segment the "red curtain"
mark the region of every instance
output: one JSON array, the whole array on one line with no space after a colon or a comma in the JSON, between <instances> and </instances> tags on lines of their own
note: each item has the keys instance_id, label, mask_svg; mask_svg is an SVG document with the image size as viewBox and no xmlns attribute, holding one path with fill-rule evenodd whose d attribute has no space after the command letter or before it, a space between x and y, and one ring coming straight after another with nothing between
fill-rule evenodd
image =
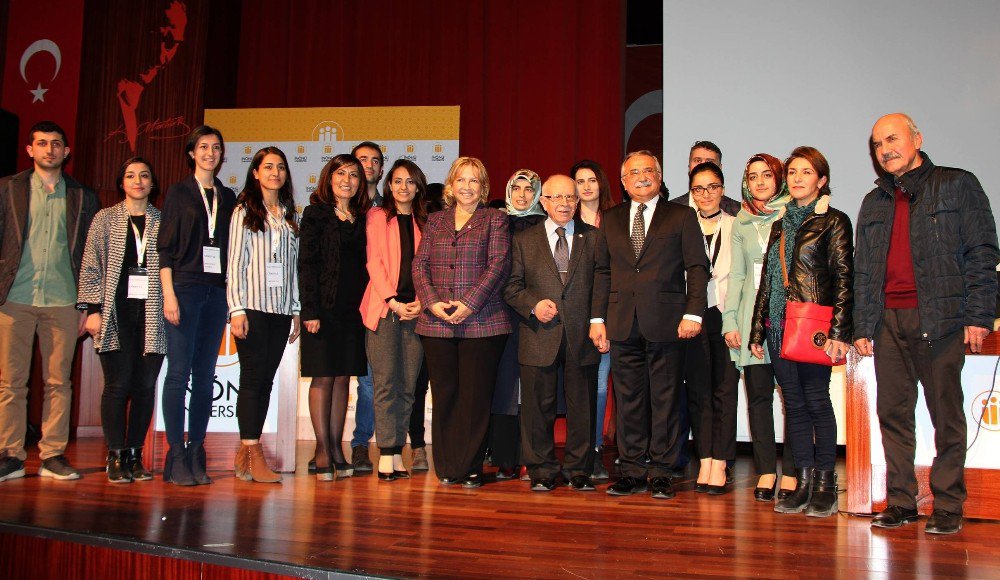
<instances>
[{"instance_id":1,"label":"red curtain","mask_svg":"<svg viewBox=\"0 0 1000 580\"><path fill-rule=\"evenodd\" d=\"M507 178L518 168L530 168L544 176L567 172L575 161L588 157L604 165L614 183L622 155L622 123L625 5L623 0L471 2L464 0L417 2L390 0L374 3L303 0L282 4L260 0L243 1L237 99L237 107L403 106L456 105L461 106L460 153L482 158L490 174L494 197L501 197Z\"/></svg>"}]
</instances>

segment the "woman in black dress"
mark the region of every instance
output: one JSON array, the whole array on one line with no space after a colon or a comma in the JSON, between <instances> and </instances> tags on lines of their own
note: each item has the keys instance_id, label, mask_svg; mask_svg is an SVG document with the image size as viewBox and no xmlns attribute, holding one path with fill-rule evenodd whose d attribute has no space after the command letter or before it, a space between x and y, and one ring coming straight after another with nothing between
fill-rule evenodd
<instances>
[{"instance_id":1,"label":"woman in black dress","mask_svg":"<svg viewBox=\"0 0 1000 580\"><path fill-rule=\"evenodd\" d=\"M334 480L334 469L340 478L354 475L343 453L341 442L345 422L350 376L364 376L367 372L364 328L359 308L368 279L366 264L365 212L370 204L363 169L355 157L342 154L334 157L322 170L317 190L310 196L310 205L304 209L300 229L299 280L302 326L301 375L312 378L309 395L310 414L317 440L316 459L318 478L323 481Z\"/></svg>"}]
</instances>

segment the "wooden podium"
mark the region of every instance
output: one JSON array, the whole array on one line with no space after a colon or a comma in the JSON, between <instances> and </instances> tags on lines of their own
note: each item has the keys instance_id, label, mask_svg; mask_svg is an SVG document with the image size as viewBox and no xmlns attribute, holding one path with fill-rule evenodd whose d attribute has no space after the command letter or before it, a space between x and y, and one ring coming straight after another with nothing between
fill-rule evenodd
<instances>
[{"instance_id":1,"label":"wooden podium","mask_svg":"<svg viewBox=\"0 0 1000 580\"><path fill-rule=\"evenodd\" d=\"M870 410L874 408L876 389L873 372L863 368L863 359L852 349L847 362L847 442L846 446L847 462L847 510L852 513L876 513L886 507L886 480L885 465L873 464L871 444L872 428L877 429L877 423L870 415ZM963 512L966 517L1000 520L1000 469L982 469L966 468L965 475L968 496ZM933 502L928 483L930 468L926 466L916 466L916 473L919 485L918 510L927 515L932 510ZM984 346L982 355L1000 356L1000 338L995 331L989 335Z\"/></svg>"}]
</instances>

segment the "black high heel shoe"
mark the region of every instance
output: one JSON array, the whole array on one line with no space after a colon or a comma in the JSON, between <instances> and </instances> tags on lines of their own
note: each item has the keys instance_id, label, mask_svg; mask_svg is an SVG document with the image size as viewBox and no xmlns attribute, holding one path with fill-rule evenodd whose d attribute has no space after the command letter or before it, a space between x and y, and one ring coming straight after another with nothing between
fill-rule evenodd
<instances>
[{"instance_id":1,"label":"black high heel shoe","mask_svg":"<svg viewBox=\"0 0 1000 580\"><path fill-rule=\"evenodd\" d=\"M395 470L394 472L384 473L380 471L377 471L377 476L380 481L393 481L397 479L397 476Z\"/></svg>"}]
</instances>

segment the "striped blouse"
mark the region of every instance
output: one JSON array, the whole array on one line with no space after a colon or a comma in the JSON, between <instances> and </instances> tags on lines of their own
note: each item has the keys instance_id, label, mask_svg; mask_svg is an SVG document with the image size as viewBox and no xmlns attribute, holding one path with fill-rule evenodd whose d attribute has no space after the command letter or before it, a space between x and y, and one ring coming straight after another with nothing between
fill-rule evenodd
<instances>
[{"instance_id":1,"label":"striped blouse","mask_svg":"<svg viewBox=\"0 0 1000 580\"><path fill-rule=\"evenodd\" d=\"M287 315L298 315L300 311L297 264L300 239L292 231L290 226L283 219L276 236L272 236L274 224L271 220L265 220L266 230L254 232L244 226L245 208L241 203L234 209L230 225L227 281L227 297L230 317L248 310ZM267 281L267 263L281 263L281 286L268 287ZM300 215L295 213L296 224L300 223Z\"/></svg>"}]
</instances>

